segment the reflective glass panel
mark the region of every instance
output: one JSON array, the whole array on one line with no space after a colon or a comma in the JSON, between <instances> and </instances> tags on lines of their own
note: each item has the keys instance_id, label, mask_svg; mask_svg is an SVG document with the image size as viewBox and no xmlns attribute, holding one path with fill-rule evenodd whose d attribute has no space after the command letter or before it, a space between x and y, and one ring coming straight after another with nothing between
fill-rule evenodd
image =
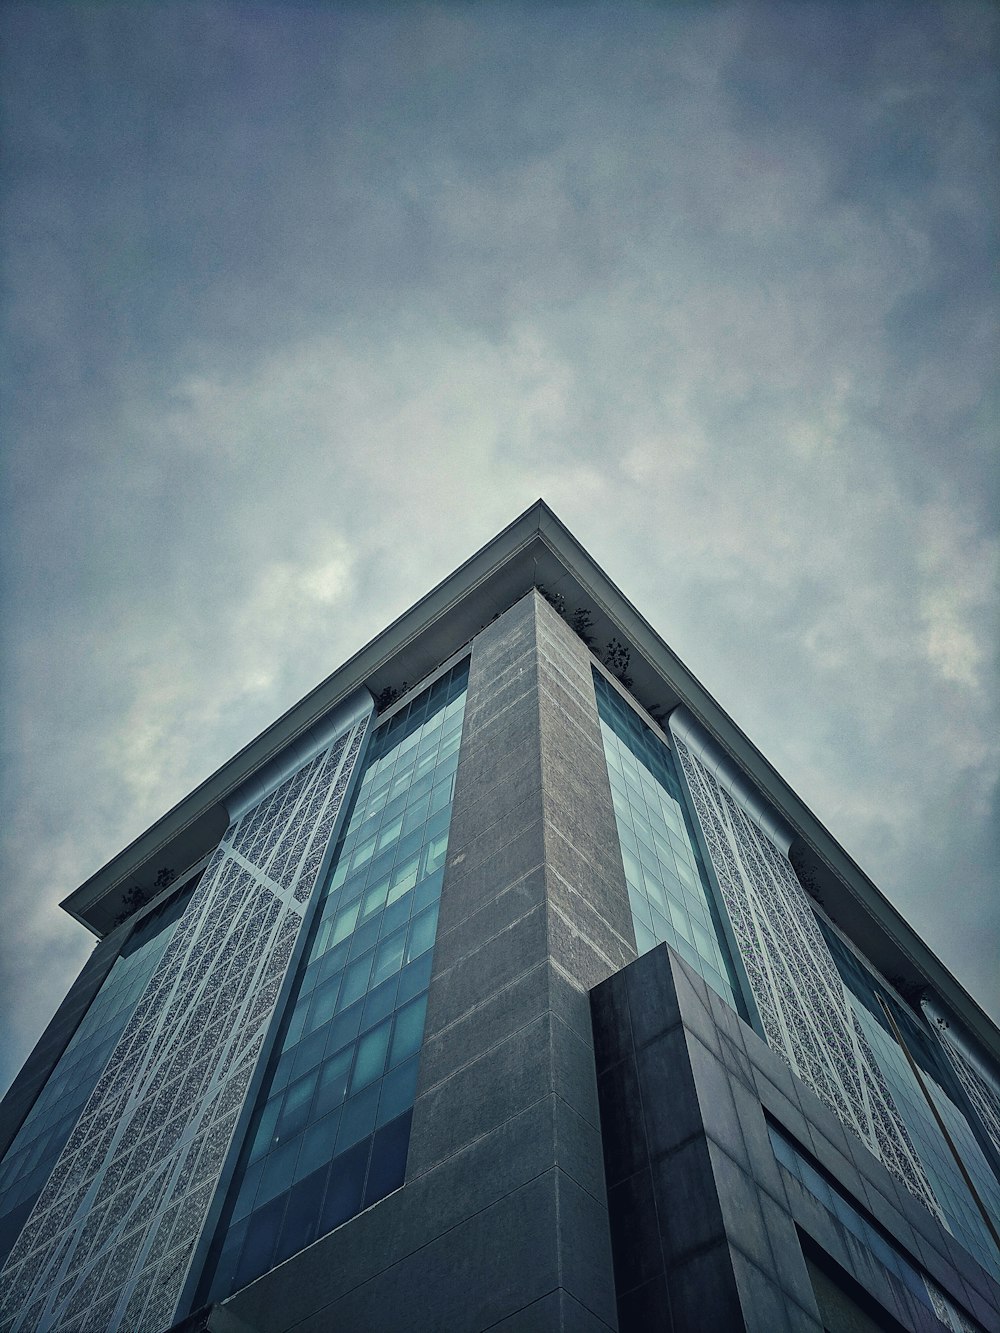
<instances>
[{"instance_id":1,"label":"reflective glass panel","mask_svg":"<svg viewBox=\"0 0 1000 1333\"><path fill-rule=\"evenodd\" d=\"M334 854L276 1048L227 1202L227 1213L207 1265L202 1299L220 1300L402 1184L419 1058L465 701L468 662L458 665L372 734L360 782Z\"/></svg>"},{"instance_id":2,"label":"reflective glass panel","mask_svg":"<svg viewBox=\"0 0 1000 1333\"><path fill-rule=\"evenodd\" d=\"M768 1120L768 1130L777 1161L809 1191L868 1251L876 1262L891 1273L947 1327L961 1333L980 1329L980 1325L965 1311L955 1304L930 1276L908 1256L881 1226L859 1208L846 1191L787 1133Z\"/></svg>"},{"instance_id":3,"label":"reflective glass panel","mask_svg":"<svg viewBox=\"0 0 1000 1333\"><path fill-rule=\"evenodd\" d=\"M923 1025L900 1004L821 918L819 924L848 991L849 998L939 1204L945 1225L994 1277L1000 1278L1000 1256L934 1113L941 1118L982 1200L993 1216L1000 1218L1000 1187L963 1112L948 1093L953 1076ZM891 1029L882 1004L888 1005L935 1108L931 1109L909 1061Z\"/></svg>"},{"instance_id":4,"label":"reflective glass panel","mask_svg":"<svg viewBox=\"0 0 1000 1333\"><path fill-rule=\"evenodd\" d=\"M595 692L638 951L642 954L663 941L669 944L733 1007L739 1009L732 969L702 859L688 815L673 754L600 673L594 671Z\"/></svg>"}]
</instances>

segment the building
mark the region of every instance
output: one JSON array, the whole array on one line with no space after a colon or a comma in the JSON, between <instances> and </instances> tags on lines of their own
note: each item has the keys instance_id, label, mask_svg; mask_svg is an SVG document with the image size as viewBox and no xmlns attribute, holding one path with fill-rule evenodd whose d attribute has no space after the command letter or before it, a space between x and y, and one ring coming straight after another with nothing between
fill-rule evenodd
<instances>
[{"instance_id":1,"label":"building","mask_svg":"<svg viewBox=\"0 0 1000 1333\"><path fill-rule=\"evenodd\" d=\"M540 501L76 891L63 906L101 941L2 1104L2 1330L297 1330L518 1330L987 1330L1000 1328L998 1032L967 994L545 506Z\"/></svg>"}]
</instances>

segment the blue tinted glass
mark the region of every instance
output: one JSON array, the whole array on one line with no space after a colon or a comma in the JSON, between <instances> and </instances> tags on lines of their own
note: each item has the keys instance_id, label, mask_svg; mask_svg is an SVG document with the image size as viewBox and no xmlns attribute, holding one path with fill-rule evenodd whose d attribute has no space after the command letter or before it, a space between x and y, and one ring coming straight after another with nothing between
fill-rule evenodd
<instances>
[{"instance_id":1,"label":"blue tinted glass","mask_svg":"<svg viewBox=\"0 0 1000 1333\"><path fill-rule=\"evenodd\" d=\"M333 856L279 1041L230 1195L231 1220L220 1228L206 1272L204 1299L219 1300L402 1184L430 973L469 666L464 662L372 734L356 793Z\"/></svg>"},{"instance_id":2,"label":"blue tinted glass","mask_svg":"<svg viewBox=\"0 0 1000 1333\"><path fill-rule=\"evenodd\" d=\"M898 1277L940 1319L943 1306L957 1319L950 1327L978 1327L965 1310L960 1310L915 1261L911 1259L877 1223L860 1209L834 1180L828 1178L816 1162L782 1130L768 1121L768 1129L776 1159L856 1237L876 1261Z\"/></svg>"},{"instance_id":3,"label":"blue tinted glass","mask_svg":"<svg viewBox=\"0 0 1000 1333\"><path fill-rule=\"evenodd\" d=\"M374 1135L364 1197L365 1207L403 1184L412 1110L387 1124Z\"/></svg>"},{"instance_id":4,"label":"blue tinted glass","mask_svg":"<svg viewBox=\"0 0 1000 1333\"><path fill-rule=\"evenodd\" d=\"M1000 1278L1000 1255L939 1124L939 1116L991 1215L1000 1217L1000 1187L965 1116L946 1089L951 1086L951 1071L945 1066L914 1015L897 1002L833 930L821 919L819 923L847 989L848 999L865 1034L896 1107L905 1125L943 1215L946 1226L994 1277ZM914 1061L920 1069L920 1082L890 1027L883 1005L888 1007Z\"/></svg>"},{"instance_id":5,"label":"blue tinted glass","mask_svg":"<svg viewBox=\"0 0 1000 1333\"><path fill-rule=\"evenodd\" d=\"M10 1251L127 1022L164 951L191 892L189 888L171 902L151 915L134 931L87 1010L0 1164L0 1265Z\"/></svg>"},{"instance_id":6,"label":"blue tinted glass","mask_svg":"<svg viewBox=\"0 0 1000 1333\"><path fill-rule=\"evenodd\" d=\"M666 941L734 1008L739 1008L728 949L717 923L717 911L690 822L673 754L597 671L593 672L598 709L625 874L639 954Z\"/></svg>"}]
</instances>

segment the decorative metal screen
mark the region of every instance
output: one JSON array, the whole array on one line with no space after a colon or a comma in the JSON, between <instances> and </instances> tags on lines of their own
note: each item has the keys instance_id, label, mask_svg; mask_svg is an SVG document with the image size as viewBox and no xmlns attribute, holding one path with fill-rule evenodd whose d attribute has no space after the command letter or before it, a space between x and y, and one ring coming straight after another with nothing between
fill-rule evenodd
<instances>
[{"instance_id":1,"label":"decorative metal screen","mask_svg":"<svg viewBox=\"0 0 1000 1333\"><path fill-rule=\"evenodd\" d=\"M949 1022L931 1011L928 1016L941 1045L959 1081L994 1148L1000 1153L1000 1096L995 1085L976 1067L963 1050L959 1042L952 1037Z\"/></svg>"},{"instance_id":2,"label":"decorative metal screen","mask_svg":"<svg viewBox=\"0 0 1000 1333\"><path fill-rule=\"evenodd\" d=\"M186 889L165 906L151 913L131 934L31 1108L0 1165L0 1268L6 1259L47 1180L131 1014L162 955L192 891Z\"/></svg>"},{"instance_id":3,"label":"decorative metal screen","mask_svg":"<svg viewBox=\"0 0 1000 1333\"><path fill-rule=\"evenodd\" d=\"M805 894L790 863L762 828L765 821L751 816L717 776L719 759L706 762L691 742L698 732L684 721L678 726L671 720L677 751L718 879L769 1044L910 1191L940 1218L940 1211L912 1141L893 1102L867 1038L857 1022L842 981Z\"/></svg>"},{"instance_id":4,"label":"decorative metal screen","mask_svg":"<svg viewBox=\"0 0 1000 1333\"><path fill-rule=\"evenodd\" d=\"M233 822L217 850L16 1243L2 1277L0 1328L12 1330L90 1330L153 1333L170 1325L259 1058L302 922L367 726L371 701L342 718L339 735Z\"/></svg>"}]
</instances>

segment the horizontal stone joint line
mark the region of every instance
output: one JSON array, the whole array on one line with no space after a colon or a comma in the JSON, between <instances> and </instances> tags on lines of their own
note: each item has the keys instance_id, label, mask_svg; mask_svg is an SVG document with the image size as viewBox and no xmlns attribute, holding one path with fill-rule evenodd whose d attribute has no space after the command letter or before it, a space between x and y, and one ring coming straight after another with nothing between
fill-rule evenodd
<instances>
[{"instance_id":1,"label":"horizontal stone joint line","mask_svg":"<svg viewBox=\"0 0 1000 1333\"><path fill-rule=\"evenodd\" d=\"M589 1312L601 1327L607 1329L609 1333L613 1333L611 1327L583 1302L564 1286L560 1283L528 1304L506 1314L483 1329L481 1333L489 1333L489 1329L494 1329L513 1316L522 1314L545 1300L555 1292L564 1291L573 1302Z\"/></svg>"},{"instance_id":2,"label":"horizontal stone joint line","mask_svg":"<svg viewBox=\"0 0 1000 1333\"><path fill-rule=\"evenodd\" d=\"M523 693L505 703L499 708L489 710L488 716L480 720L474 710L471 716L471 727L465 732L465 721L463 718L463 743L467 740L470 745L474 742L477 737L504 717L509 711L538 693L538 683L532 683Z\"/></svg>"},{"instance_id":3,"label":"horizontal stone joint line","mask_svg":"<svg viewBox=\"0 0 1000 1333\"><path fill-rule=\"evenodd\" d=\"M442 932L439 928L438 942L473 919L477 915L499 901L504 896L509 892L513 891L532 875L545 866L544 860L538 862L506 885L493 897L479 904L465 916L451 924Z\"/></svg>"},{"instance_id":4,"label":"horizontal stone joint line","mask_svg":"<svg viewBox=\"0 0 1000 1333\"><path fill-rule=\"evenodd\" d=\"M469 813L476 811L499 789L506 785L511 785L511 778L504 777L487 789L479 790L474 800L463 801L462 805L453 807L452 827L456 820L467 818ZM530 798L542 792L542 783L540 775L539 780L526 787L523 793L513 808L516 809L528 802ZM497 816L489 823L477 822L475 838L480 837L498 824L509 818L510 814Z\"/></svg>"},{"instance_id":5,"label":"horizontal stone joint line","mask_svg":"<svg viewBox=\"0 0 1000 1333\"><path fill-rule=\"evenodd\" d=\"M555 1163L577 1186L581 1191L585 1193L607 1213L608 1207L606 1194L607 1192L606 1181L604 1197L598 1197L580 1181L573 1174L562 1162ZM589 1121L557 1092L552 1092L553 1100L560 1103L592 1129L600 1136L601 1131ZM603 1153L600 1157L602 1176L603 1174Z\"/></svg>"},{"instance_id":6,"label":"horizontal stone joint line","mask_svg":"<svg viewBox=\"0 0 1000 1333\"><path fill-rule=\"evenodd\" d=\"M474 1148L502 1130L520 1117L524 1116L549 1100L554 1095L551 1089L546 1089L541 1096L513 1113L492 1127L434 1161L428 1166L411 1177L407 1176L405 1183L408 1185L421 1179L446 1163Z\"/></svg>"},{"instance_id":7,"label":"horizontal stone joint line","mask_svg":"<svg viewBox=\"0 0 1000 1333\"><path fill-rule=\"evenodd\" d=\"M609 967L613 971L618 970L619 964L608 956L602 948L598 945L553 903L549 902L548 909L550 913L557 916L566 923L572 935L584 941Z\"/></svg>"},{"instance_id":8,"label":"horizontal stone joint line","mask_svg":"<svg viewBox=\"0 0 1000 1333\"><path fill-rule=\"evenodd\" d=\"M527 830L543 822L541 809L539 805L538 816L512 834L509 840L493 850L490 856L496 856L511 844ZM466 843L465 847L457 847L453 850L449 848L447 863L447 868L451 868L454 856L460 851L467 856L470 850L474 850L478 836L473 841ZM498 817L489 825L478 832L482 834L502 823L509 822L509 817ZM462 873L459 869L457 873L460 879ZM455 818L454 812L451 819Z\"/></svg>"},{"instance_id":9,"label":"horizontal stone joint line","mask_svg":"<svg viewBox=\"0 0 1000 1333\"><path fill-rule=\"evenodd\" d=\"M477 954L494 942L499 939L534 914L544 912L544 905L541 901L531 905L521 915L504 926L447 967L433 973L433 981L446 977L456 969L466 963ZM452 929L457 929L473 918L471 916Z\"/></svg>"},{"instance_id":10,"label":"horizontal stone joint line","mask_svg":"<svg viewBox=\"0 0 1000 1333\"><path fill-rule=\"evenodd\" d=\"M444 1026L425 1035L424 1045L448 1033L457 1026L479 1012L494 1000L518 984L527 977L547 966L548 959L543 958L488 995L480 999L473 1005ZM478 1054L484 1054L493 1047L485 1047Z\"/></svg>"},{"instance_id":11,"label":"horizontal stone joint line","mask_svg":"<svg viewBox=\"0 0 1000 1333\"><path fill-rule=\"evenodd\" d=\"M436 1083L421 1091L417 1102L443 1086L451 1080L524 1032L530 1027L543 1021L550 1016L550 1010L546 1010L535 1015L517 1029L486 1048L480 1050L470 1059L461 1065L456 1067ZM525 972L522 976L529 975Z\"/></svg>"},{"instance_id":12,"label":"horizontal stone joint line","mask_svg":"<svg viewBox=\"0 0 1000 1333\"><path fill-rule=\"evenodd\" d=\"M581 857L585 856L550 817L546 814L544 819L545 827L557 836L577 855ZM592 862L587 862L597 879L620 894L626 883L623 868L620 882L614 882L601 872ZM627 888L625 893L623 897L627 897ZM612 871L616 867L612 863Z\"/></svg>"},{"instance_id":13,"label":"horizontal stone joint line","mask_svg":"<svg viewBox=\"0 0 1000 1333\"><path fill-rule=\"evenodd\" d=\"M346 1289L332 1300L327 1302L287 1327L289 1331L316 1317L322 1311L330 1308L349 1295L377 1279L399 1264L419 1253L440 1240L451 1232L462 1226L517 1192L526 1188L549 1173L558 1170L554 1165L550 1165L505 1193L496 1197L487 1204L464 1217L425 1242L408 1251L376 1271L367 1276L352 1287ZM347 1226L358 1219L353 1217L341 1225ZM328 1238L324 1237L312 1243L319 1244ZM372 1207L376 1207L387 1200L379 1200ZM335 1234L337 1228L334 1232L328 1233L328 1236ZM362 1212L358 1217L365 1216ZM393 1198L392 1194L386 1198Z\"/></svg>"},{"instance_id":14,"label":"horizontal stone joint line","mask_svg":"<svg viewBox=\"0 0 1000 1333\"><path fill-rule=\"evenodd\" d=\"M577 888L560 873L551 866L547 866L547 871L562 883L572 895L581 899L607 927L610 933L631 952L632 946L615 928L595 904L581 890ZM553 909L559 911L558 906Z\"/></svg>"}]
</instances>

